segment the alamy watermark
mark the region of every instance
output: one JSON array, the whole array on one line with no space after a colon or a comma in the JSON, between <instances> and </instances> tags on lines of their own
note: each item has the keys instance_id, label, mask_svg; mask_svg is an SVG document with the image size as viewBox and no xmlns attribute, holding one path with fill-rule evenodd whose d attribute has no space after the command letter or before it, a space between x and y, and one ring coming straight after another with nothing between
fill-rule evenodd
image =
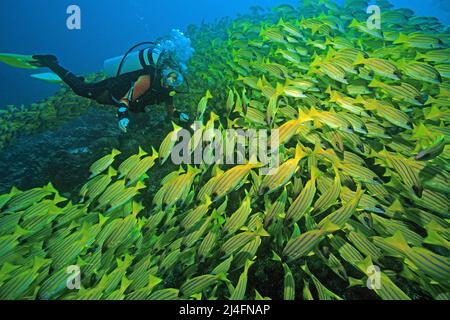
<instances>
[{"instance_id":1,"label":"alamy watermark","mask_svg":"<svg viewBox=\"0 0 450 320\"><path fill-rule=\"evenodd\" d=\"M72 265L67 267L66 272L68 275L68 277L66 281L66 285L69 290L80 290L81 286L81 271L79 266L77 265Z\"/></svg>"},{"instance_id":2,"label":"alamy watermark","mask_svg":"<svg viewBox=\"0 0 450 320\"><path fill-rule=\"evenodd\" d=\"M366 284L368 289L373 290L380 290L381 288L381 271L379 267L375 265L372 265L367 268L366 273L368 277Z\"/></svg>"},{"instance_id":3,"label":"alamy watermark","mask_svg":"<svg viewBox=\"0 0 450 320\"><path fill-rule=\"evenodd\" d=\"M177 134L172 136L173 142L177 142L176 143L171 153L171 160L176 165L186 164L193 165L200 165L205 164L210 165L217 164L242 165L247 163L260 165L260 174L265 175L274 174L279 166L279 129L270 130L242 129L228 129L223 131L216 129L203 130L201 122L197 122L193 125L195 129L193 135L189 130L183 129L179 130Z\"/></svg>"},{"instance_id":4,"label":"alamy watermark","mask_svg":"<svg viewBox=\"0 0 450 320\"><path fill-rule=\"evenodd\" d=\"M381 30L381 9L379 6L375 5L370 5L367 9L367 14L371 14L370 15L367 21L367 28L370 30Z\"/></svg>"},{"instance_id":5,"label":"alamy watermark","mask_svg":"<svg viewBox=\"0 0 450 320\"><path fill-rule=\"evenodd\" d=\"M66 25L69 30L80 30L81 28L81 10L79 6L77 5L70 5L67 9L66 13L70 15L69 16L66 21Z\"/></svg>"}]
</instances>

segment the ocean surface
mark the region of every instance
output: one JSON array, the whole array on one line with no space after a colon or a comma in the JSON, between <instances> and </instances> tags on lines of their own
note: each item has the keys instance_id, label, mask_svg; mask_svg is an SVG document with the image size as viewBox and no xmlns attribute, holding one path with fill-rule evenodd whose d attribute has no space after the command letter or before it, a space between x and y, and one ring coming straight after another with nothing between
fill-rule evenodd
<instances>
[{"instance_id":1,"label":"ocean surface","mask_svg":"<svg viewBox=\"0 0 450 320\"><path fill-rule=\"evenodd\" d=\"M4 0L0 2L0 31L1 35L0 52L8 53L29 54L51 53L57 55L61 64L77 74L85 74L102 70L104 60L121 55L136 43L143 41L151 41L166 34L175 28L183 30L190 24L199 24L203 22L211 22L226 16L235 17L249 12L249 8L256 5L268 8L282 4L297 4L299 0L195 0L191 1L177 0L165 1L143 0L100 0L96 1L84 0L73 1L65 0L22 0L18 1ZM58 90L58 86L45 83L30 78L30 71L11 68L2 64L0 68L0 107L10 104L29 104L52 94ZM443 23L450 24L450 0L392 0L391 3L398 7L406 7L415 11L417 15L438 17ZM67 13L65 9L74 4L81 8L81 30L68 30L66 26ZM337 3L343 3L343 0L338 0Z\"/></svg>"}]
</instances>

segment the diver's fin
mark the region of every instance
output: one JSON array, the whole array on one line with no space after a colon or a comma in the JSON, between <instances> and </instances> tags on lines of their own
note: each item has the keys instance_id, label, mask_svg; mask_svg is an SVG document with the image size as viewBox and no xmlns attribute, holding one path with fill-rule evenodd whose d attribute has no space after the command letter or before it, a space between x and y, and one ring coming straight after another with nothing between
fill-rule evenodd
<instances>
[{"instance_id":1,"label":"diver's fin","mask_svg":"<svg viewBox=\"0 0 450 320\"><path fill-rule=\"evenodd\" d=\"M40 67L49 67L52 65L58 64L58 60L56 56L52 55L33 55L32 58L33 60L28 63L32 64L33 66Z\"/></svg>"},{"instance_id":2,"label":"diver's fin","mask_svg":"<svg viewBox=\"0 0 450 320\"><path fill-rule=\"evenodd\" d=\"M31 69L36 69L39 67L31 63L36 62L32 55L20 55L16 54L0 53L0 62L2 62L16 68Z\"/></svg>"},{"instance_id":3,"label":"diver's fin","mask_svg":"<svg viewBox=\"0 0 450 320\"><path fill-rule=\"evenodd\" d=\"M63 83L63 81L59 76L54 73L49 72L49 73L32 74L31 77L36 79L51 83Z\"/></svg>"}]
</instances>

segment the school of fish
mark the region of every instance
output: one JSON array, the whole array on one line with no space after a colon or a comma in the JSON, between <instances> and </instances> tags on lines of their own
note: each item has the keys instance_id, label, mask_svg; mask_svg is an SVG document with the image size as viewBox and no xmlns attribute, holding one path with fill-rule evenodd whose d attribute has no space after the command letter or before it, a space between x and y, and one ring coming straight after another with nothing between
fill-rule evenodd
<instances>
[{"instance_id":1,"label":"school of fish","mask_svg":"<svg viewBox=\"0 0 450 320\"><path fill-rule=\"evenodd\" d=\"M311 300L377 299L390 300L428 299L450 300L449 216L450 146L450 30L435 18L416 16L410 9L396 9L386 0L376 1L381 10L381 30L368 28L367 0L347 0L342 7L329 0L304 1L297 7L282 5L268 11L254 6L249 14L187 28L196 52L189 66L190 85L206 94L182 97L192 105L204 128L227 129L279 129L280 167L271 175L260 175L260 163L183 165L163 178L148 207L143 205L145 190L156 182L148 178L169 160L180 128L174 123L174 130L152 150L141 150L120 163L116 159L122 153L116 149L91 165L89 181L80 189L78 202L67 201L52 185L24 191L15 188L0 197L0 299L162 300L181 299L200 299L261 300L266 299ZM79 266L80 289L69 289L69 266Z\"/></svg>"}]
</instances>

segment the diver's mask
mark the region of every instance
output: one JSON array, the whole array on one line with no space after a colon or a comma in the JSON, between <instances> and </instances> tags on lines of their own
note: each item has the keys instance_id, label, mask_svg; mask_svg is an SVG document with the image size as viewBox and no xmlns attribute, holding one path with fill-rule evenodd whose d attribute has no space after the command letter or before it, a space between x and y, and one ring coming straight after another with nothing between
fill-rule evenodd
<instances>
[{"instance_id":1,"label":"diver's mask","mask_svg":"<svg viewBox=\"0 0 450 320\"><path fill-rule=\"evenodd\" d=\"M163 85L167 87L174 88L178 87L182 85L184 81L184 78L182 74L178 71L170 68L167 68L162 71L162 77Z\"/></svg>"}]
</instances>

